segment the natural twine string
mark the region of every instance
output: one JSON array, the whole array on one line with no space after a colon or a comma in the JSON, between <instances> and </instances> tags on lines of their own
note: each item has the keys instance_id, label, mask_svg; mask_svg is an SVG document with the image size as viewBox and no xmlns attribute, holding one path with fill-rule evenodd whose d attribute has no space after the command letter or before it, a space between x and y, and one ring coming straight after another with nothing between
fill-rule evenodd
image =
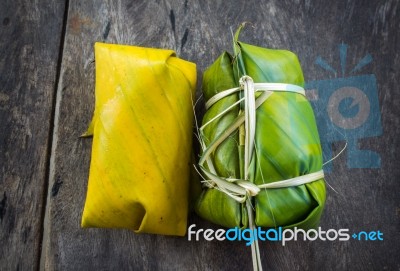
<instances>
[{"instance_id":1,"label":"natural twine string","mask_svg":"<svg viewBox=\"0 0 400 271\"><path fill-rule=\"evenodd\" d=\"M251 158L255 150L256 109L262 104L275 92L291 92L300 94L305 96L305 90L297 85L277 83L255 83L251 77L247 76L243 76L239 81L240 87L230 89L220 92L207 101L206 105L206 109L208 109L219 100L232 94L238 92L243 91L243 97L203 125L199 130L199 139L203 152L198 164L203 176L205 186L219 190L240 203L245 203L248 215L250 229L254 232L255 226L254 215L251 200L255 196L263 189L267 189L282 188L301 185L319 180L325 176L323 170L297 177L285 180L260 185L256 185L249 180L249 173ZM244 144L240 143L244 148L244 179L238 179L221 177L217 174L210 155L222 142L238 129L242 134L244 129ZM229 128L206 147L204 136L203 132L204 128L228 112L243 101L244 103L244 113L242 110ZM255 241L251 244L253 267L255 271L262 270L259 247L256 237ZM262 92L257 98L255 94L257 92ZM206 163L208 168L203 165Z\"/></svg>"}]
</instances>

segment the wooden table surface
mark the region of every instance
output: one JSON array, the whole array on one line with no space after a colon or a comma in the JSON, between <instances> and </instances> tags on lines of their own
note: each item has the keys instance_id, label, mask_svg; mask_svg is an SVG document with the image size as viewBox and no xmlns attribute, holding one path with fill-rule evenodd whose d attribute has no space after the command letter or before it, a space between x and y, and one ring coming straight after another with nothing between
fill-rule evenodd
<instances>
[{"instance_id":1,"label":"wooden table surface","mask_svg":"<svg viewBox=\"0 0 400 271\"><path fill-rule=\"evenodd\" d=\"M86 192L92 140L79 138L89 123L94 108L94 61L93 46L95 41L174 49L183 58L197 63L200 93L202 73L223 50L231 51L231 28L235 29L244 20L253 24L244 31L241 40L266 47L290 49L298 55L307 81L336 80L349 77L349 73L342 73L339 45L347 45L346 71L351 71L364 56L369 63L351 75L371 75L377 81L369 86L371 111L379 121L373 122L365 132L356 132L355 148L347 149L333 164L331 172L327 173L326 180L338 193L328 188L327 204L321 222L322 229L348 228L350 232L379 231L383 233L384 241L305 241L289 242L285 247L276 242L260 242L262 262L265 270L400 270L400 150L399 146L400 124L400 70L400 1L323 1L295 0L248 1L140 0L101 1L45 0L40 1L4 0L0 2L0 270L251 270L251 252L244 242L188 241L186 237L169 237L145 234L139 235L127 230L80 229L80 221ZM189 225L194 223L200 228L219 228L193 214L189 217ZM344 145L344 138L327 146L337 153ZM357 148L366 154L361 162L351 153ZM316 65L322 60L337 71L336 75L325 65ZM328 116L325 110L316 113L320 119ZM350 138L355 132L348 129Z\"/></svg>"}]
</instances>

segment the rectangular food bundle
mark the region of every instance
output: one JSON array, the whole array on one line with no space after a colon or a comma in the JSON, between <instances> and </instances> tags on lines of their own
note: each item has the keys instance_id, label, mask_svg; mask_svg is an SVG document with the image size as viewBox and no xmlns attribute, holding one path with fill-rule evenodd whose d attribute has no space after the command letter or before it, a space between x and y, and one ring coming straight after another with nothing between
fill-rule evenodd
<instances>
[{"instance_id":1,"label":"rectangular food bundle","mask_svg":"<svg viewBox=\"0 0 400 271\"><path fill-rule=\"evenodd\" d=\"M145 48L133 46L95 43L96 78L95 93L95 110L92 122L85 135L93 135L93 142L87 195L82 218L82 227L126 228L139 232L173 235L185 235L187 225L189 177L192 143L192 126L193 120L192 97L195 91L196 81L196 68L195 64L179 59L172 50Z\"/></svg>"},{"instance_id":2,"label":"rectangular food bundle","mask_svg":"<svg viewBox=\"0 0 400 271\"><path fill-rule=\"evenodd\" d=\"M303 87L304 81L302 70L296 55L290 51L264 48L237 41L241 27L235 35L235 52L233 56L225 52L204 72L202 87L207 109L199 131L203 153L199 163L205 187L197 202L196 211L202 217L217 224L227 227L290 227L313 228L318 225L325 203L325 186L322 168L322 151L313 111L305 96Z\"/></svg>"}]
</instances>

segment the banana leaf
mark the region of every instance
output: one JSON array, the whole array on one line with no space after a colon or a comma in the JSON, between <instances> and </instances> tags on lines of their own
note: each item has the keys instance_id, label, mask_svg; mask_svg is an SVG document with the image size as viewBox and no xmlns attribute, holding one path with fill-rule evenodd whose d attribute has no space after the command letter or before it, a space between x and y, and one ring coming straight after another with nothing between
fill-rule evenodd
<instances>
[{"instance_id":1,"label":"banana leaf","mask_svg":"<svg viewBox=\"0 0 400 271\"><path fill-rule=\"evenodd\" d=\"M95 110L93 119L85 136L93 135L92 150L87 195L81 222L82 227L126 228L139 232L181 236L185 234L187 223L190 164L191 159L193 114L192 99L196 84L196 65L178 58L172 50L144 48L132 46L95 43L96 78L95 89Z\"/></svg>"},{"instance_id":2,"label":"banana leaf","mask_svg":"<svg viewBox=\"0 0 400 271\"><path fill-rule=\"evenodd\" d=\"M255 120L254 151L250 159L248 181L259 186L293 178L321 171L322 167L322 152L314 115L311 107L305 96L295 92L275 91L256 109ZM213 184L205 186L196 204L196 212L203 218L219 225L231 228L236 227L245 228L249 226L249 210L254 210L254 221L257 226L266 227L287 227L315 228L318 224L324 207L326 194L323 176L317 180L296 186L269 189L263 188L252 197L247 196L250 200L238 201ZM242 25L236 33L234 40L234 56L225 51L204 73L202 85L203 96L207 102L215 95L229 89L239 87L239 79L245 75L251 77L255 83L284 83L303 87L304 79L298 57L290 51L264 48L244 43L238 40ZM229 129L243 112L244 104L239 102L244 92L235 92L220 99L207 109L202 122L204 128L199 132L203 143L203 150L207 149ZM208 163L203 164L207 171L212 164L215 175L232 183L243 178L243 135L241 126L220 143L210 155ZM209 182L204 174L205 183Z\"/></svg>"}]
</instances>

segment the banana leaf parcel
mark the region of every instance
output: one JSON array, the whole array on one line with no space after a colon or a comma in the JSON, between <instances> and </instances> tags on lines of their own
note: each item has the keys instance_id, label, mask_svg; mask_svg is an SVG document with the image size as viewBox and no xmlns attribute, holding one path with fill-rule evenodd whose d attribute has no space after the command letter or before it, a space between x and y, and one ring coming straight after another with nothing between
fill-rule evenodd
<instances>
[{"instance_id":1,"label":"banana leaf parcel","mask_svg":"<svg viewBox=\"0 0 400 271\"><path fill-rule=\"evenodd\" d=\"M169 235L184 235L186 230L188 207L189 179L192 143L192 125L193 119L192 98L196 83L196 65L178 58L172 50L143 48L131 46L95 43L96 82L95 87L95 110L92 122L85 136L93 135L92 151L87 195L82 218L82 227L128 228L137 232L142 232Z\"/></svg>"},{"instance_id":2,"label":"banana leaf parcel","mask_svg":"<svg viewBox=\"0 0 400 271\"><path fill-rule=\"evenodd\" d=\"M204 97L206 101L206 111L199 132L202 151L199 166L203 179L204 188L196 204L196 212L202 217L212 222L229 228L238 227L243 228L259 226L264 227L297 227L305 229L313 228L318 225L325 203L325 186L322 168L322 152L313 111L304 94L304 79L300 64L296 55L290 51L264 48L240 42L238 38L242 25L236 33L234 39L234 57L225 51L204 73L202 87Z\"/></svg>"}]
</instances>

